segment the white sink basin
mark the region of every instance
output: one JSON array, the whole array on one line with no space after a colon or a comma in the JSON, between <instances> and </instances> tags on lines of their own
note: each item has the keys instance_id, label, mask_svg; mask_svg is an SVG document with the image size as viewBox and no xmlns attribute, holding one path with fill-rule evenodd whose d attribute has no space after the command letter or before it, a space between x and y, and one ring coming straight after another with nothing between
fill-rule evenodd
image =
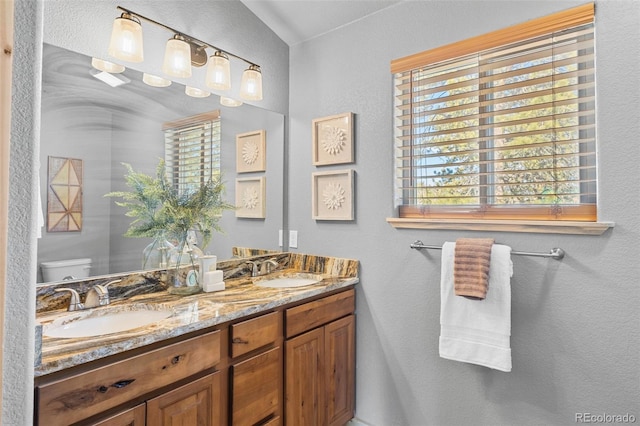
<instances>
[{"instance_id":1,"label":"white sink basin","mask_svg":"<svg viewBox=\"0 0 640 426\"><path fill-rule=\"evenodd\" d=\"M260 287L277 288L293 288L311 285L319 283L323 279L322 275L311 274L307 273L290 273L288 274L284 274L272 277L265 277L254 281L255 285Z\"/></svg>"},{"instance_id":2,"label":"white sink basin","mask_svg":"<svg viewBox=\"0 0 640 426\"><path fill-rule=\"evenodd\" d=\"M80 312L56 319L50 324L44 326L43 335L50 337L61 338L75 338L90 337L121 332L130 330L148 325L169 317L173 314L173 310L165 309L138 308L133 310L103 310L99 309L89 312Z\"/></svg>"}]
</instances>

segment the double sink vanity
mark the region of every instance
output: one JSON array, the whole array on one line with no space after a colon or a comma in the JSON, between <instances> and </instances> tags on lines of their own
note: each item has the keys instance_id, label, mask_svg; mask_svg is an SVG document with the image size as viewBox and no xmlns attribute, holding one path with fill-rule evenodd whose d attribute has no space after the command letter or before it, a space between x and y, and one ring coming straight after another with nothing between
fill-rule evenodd
<instances>
[{"instance_id":1,"label":"double sink vanity","mask_svg":"<svg viewBox=\"0 0 640 426\"><path fill-rule=\"evenodd\" d=\"M48 426L78 424L105 425L301 425L305 424L342 425L353 417L355 362L355 286L358 282L358 261L290 253L251 256L252 263L274 259L278 266L265 276L253 277L245 259L234 259L217 263L224 273L226 290L181 297L169 294L164 287L161 271L140 272L121 277L108 287L111 298L109 305L68 312L69 295L55 291L57 287L71 287L70 283L57 283L38 288L37 319L42 326L41 355L35 368L35 424ZM95 286L108 283L110 278L75 283L76 291L82 295Z\"/></svg>"}]
</instances>

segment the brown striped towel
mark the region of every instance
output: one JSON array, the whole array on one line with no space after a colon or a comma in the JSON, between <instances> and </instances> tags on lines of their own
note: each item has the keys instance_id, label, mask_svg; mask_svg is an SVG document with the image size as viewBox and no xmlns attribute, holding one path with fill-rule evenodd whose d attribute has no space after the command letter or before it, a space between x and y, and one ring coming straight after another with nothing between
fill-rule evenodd
<instances>
[{"instance_id":1,"label":"brown striped towel","mask_svg":"<svg viewBox=\"0 0 640 426\"><path fill-rule=\"evenodd\" d=\"M488 289L491 252L494 239L488 238L461 238L456 240L454 263L454 287L455 295L462 296L473 299L485 299Z\"/></svg>"}]
</instances>

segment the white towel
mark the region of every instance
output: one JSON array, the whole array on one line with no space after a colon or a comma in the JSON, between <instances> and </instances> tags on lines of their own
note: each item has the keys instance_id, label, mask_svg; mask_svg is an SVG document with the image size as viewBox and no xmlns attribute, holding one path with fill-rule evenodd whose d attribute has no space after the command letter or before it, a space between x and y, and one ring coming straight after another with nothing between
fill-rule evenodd
<instances>
[{"instance_id":1,"label":"white towel","mask_svg":"<svg viewBox=\"0 0 640 426\"><path fill-rule=\"evenodd\" d=\"M488 291L485 300L474 300L454 295L454 279L453 275L455 242L445 242L442 248L441 283L441 332L439 343L440 357L448 359L481 365L502 371L509 372L512 368L510 343L511 325L511 297L510 278L513 273L510 247L496 244L492 246Z\"/></svg>"}]
</instances>

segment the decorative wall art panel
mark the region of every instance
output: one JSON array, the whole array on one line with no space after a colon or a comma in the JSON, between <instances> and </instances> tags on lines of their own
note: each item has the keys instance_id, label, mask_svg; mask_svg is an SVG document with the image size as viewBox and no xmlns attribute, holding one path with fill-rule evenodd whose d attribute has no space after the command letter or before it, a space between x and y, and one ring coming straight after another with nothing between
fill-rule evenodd
<instances>
[{"instance_id":1,"label":"decorative wall art panel","mask_svg":"<svg viewBox=\"0 0 640 426\"><path fill-rule=\"evenodd\" d=\"M344 113L342 114L316 119L312 121L313 159L313 164L317 166L322 165L350 163L354 162L354 150L353 123L354 113Z\"/></svg>"},{"instance_id":2,"label":"decorative wall art panel","mask_svg":"<svg viewBox=\"0 0 640 426\"><path fill-rule=\"evenodd\" d=\"M265 218L266 206L266 178L264 176L256 178L240 178L236 179L236 217L247 218Z\"/></svg>"},{"instance_id":3,"label":"decorative wall art panel","mask_svg":"<svg viewBox=\"0 0 640 426\"><path fill-rule=\"evenodd\" d=\"M312 218L318 220L354 220L354 170L345 170L326 172L317 172L312 174Z\"/></svg>"},{"instance_id":4,"label":"decorative wall art panel","mask_svg":"<svg viewBox=\"0 0 640 426\"><path fill-rule=\"evenodd\" d=\"M236 169L237 173L257 172L266 170L266 130L259 130L236 135Z\"/></svg>"},{"instance_id":5,"label":"decorative wall art panel","mask_svg":"<svg viewBox=\"0 0 640 426\"><path fill-rule=\"evenodd\" d=\"M56 157L48 156L48 163L47 215L47 232L77 232L82 230L82 221L83 217L82 213L83 207L82 203L83 161L79 159Z\"/></svg>"}]
</instances>

